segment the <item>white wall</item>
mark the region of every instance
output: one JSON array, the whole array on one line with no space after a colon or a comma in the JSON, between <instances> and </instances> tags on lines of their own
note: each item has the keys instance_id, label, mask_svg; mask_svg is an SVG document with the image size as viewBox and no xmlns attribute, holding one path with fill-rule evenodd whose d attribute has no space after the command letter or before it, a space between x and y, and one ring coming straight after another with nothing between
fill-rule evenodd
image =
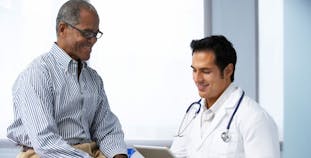
<instances>
[{"instance_id":1,"label":"white wall","mask_svg":"<svg viewBox=\"0 0 311 158\"><path fill-rule=\"evenodd\" d=\"M189 44L192 39L202 38L204 30L203 25L203 0L171 0L167 1L163 0L154 1L134 0L130 1L122 0L112 1L92 0L100 15L101 19L100 28L104 34L94 47L90 63L99 73L103 78L109 101L112 109L118 116L123 126L127 139L171 139L175 133L188 104L199 97L191 78L191 52ZM0 138L4 138L6 134L6 128L13 119L11 95L11 87L18 74L37 56L49 50L55 39L55 20L58 9L65 0L60 1L48 0L44 1L28 0L5 0L0 2L0 19L6 19L1 21L0 30L2 38L0 38L1 48L0 54L2 58L0 65L0 108ZM259 13L259 24L258 28L259 50L258 56L259 64L259 101L277 122L280 130L281 138L283 134L283 79L282 34L283 30L282 21L282 0L267 1L258 1ZM211 4L219 8L213 13L228 17L245 15L246 19L233 18L224 25L219 19L214 19L214 33L223 33L229 36L239 53L247 54L239 56L237 73L251 74L236 80L244 86L252 97L256 97L256 67L249 69L243 65L254 65L248 59L248 52L253 52L254 45L244 44L246 37L254 42L254 37L247 36L246 32L240 33L241 28L248 29L255 36L256 20L251 17L255 15L254 1L242 2L244 1L226 2L218 0ZM251 22L247 28L245 20ZM243 81L252 80L251 85ZM252 14L240 14L244 11ZM222 6L228 6L228 9L223 9ZM239 9L242 5L245 9ZM236 12L236 8L241 12ZM218 23L221 27L216 27Z\"/></svg>"},{"instance_id":2,"label":"white wall","mask_svg":"<svg viewBox=\"0 0 311 158\"><path fill-rule=\"evenodd\" d=\"M203 37L203 0L194 0L190 1L186 0L159 0L155 1L135 0L129 1L125 0L111 1L93 0L94 5L96 6L101 17L101 24L103 32L103 39L99 40L95 47L91 62L98 71L102 75L110 104L112 109L118 116L124 128L126 139L172 139L176 132L182 116L190 103L198 98L197 92L192 80L190 40Z\"/></svg>"},{"instance_id":3,"label":"white wall","mask_svg":"<svg viewBox=\"0 0 311 158\"><path fill-rule=\"evenodd\" d=\"M283 35L284 28L283 23L283 0L258 0L259 15L259 24L258 28L259 34L259 54L258 58L259 62L259 101L262 106L270 113L275 120L278 126L280 135L280 139L283 140L283 129L284 95L284 71L283 59L284 54Z\"/></svg>"},{"instance_id":4,"label":"white wall","mask_svg":"<svg viewBox=\"0 0 311 158\"><path fill-rule=\"evenodd\" d=\"M97 9L101 19L100 28L104 34L94 47L89 64L96 69L102 77L111 108L119 118L124 128L126 139L171 139L175 133L188 104L198 99L197 91L192 81L190 63L191 65L191 51L189 46L191 39L203 38L203 0L172 0L168 1L164 0L151 1L137 0L128 1L124 0L109 1L97 0L91 0ZM56 40L55 31L55 21L57 12L63 1L53 1L20 0L14 1L7 0L0 4L0 16L1 22L0 29L2 38L0 38L2 63L0 61L0 88L0 104L1 108L0 115L0 138L4 138L6 134L6 128L13 119L11 95L11 88L17 75L37 56L49 50L52 44Z\"/></svg>"}]
</instances>

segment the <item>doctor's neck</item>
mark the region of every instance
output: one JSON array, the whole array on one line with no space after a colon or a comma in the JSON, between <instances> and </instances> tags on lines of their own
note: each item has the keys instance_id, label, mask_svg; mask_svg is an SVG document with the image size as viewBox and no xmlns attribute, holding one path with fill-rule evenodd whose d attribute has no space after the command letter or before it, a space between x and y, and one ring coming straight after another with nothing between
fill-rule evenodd
<instances>
[{"instance_id":1,"label":"doctor's neck","mask_svg":"<svg viewBox=\"0 0 311 158\"><path fill-rule=\"evenodd\" d=\"M231 84L232 82L230 78L231 75L224 75L226 76L222 82L222 84L218 84L217 88L215 88L211 91L208 93L202 94L202 96L205 100L205 105L207 109L208 109L214 105L221 96ZM224 72L225 74L227 73L225 72Z\"/></svg>"},{"instance_id":2,"label":"doctor's neck","mask_svg":"<svg viewBox=\"0 0 311 158\"><path fill-rule=\"evenodd\" d=\"M215 102L216 102L218 98L217 96L217 99L213 99L209 98L210 99L205 98L206 102L205 100L205 107L208 109L213 106Z\"/></svg>"},{"instance_id":3,"label":"doctor's neck","mask_svg":"<svg viewBox=\"0 0 311 158\"><path fill-rule=\"evenodd\" d=\"M217 94L213 96L209 97L204 97L205 99L205 105L207 109L208 109L213 106L224 92L227 88L229 86L226 87L223 89Z\"/></svg>"}]
</instances>

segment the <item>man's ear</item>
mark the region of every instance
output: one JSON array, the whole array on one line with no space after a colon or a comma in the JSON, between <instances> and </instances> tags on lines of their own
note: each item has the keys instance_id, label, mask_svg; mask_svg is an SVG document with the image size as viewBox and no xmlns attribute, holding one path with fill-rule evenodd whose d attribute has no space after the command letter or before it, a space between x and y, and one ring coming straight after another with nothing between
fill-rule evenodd
<instances>
[{"instance_id":1,"label":"man's ear","mask_svg":"<svg viewBox=\"0 0 311 158\"><path fill-rule=\"evenodd\" d=\"M68 27L66 23L62 22L61 21L58 25L57 34L59 36L64 36L67 26Z\"/></svg>"},{"instance_id":2,"label":"man's ear","mask_svg":"<svg viewBox=\"0 0 311 158\"><path fill-rule=\"evenodd\" d=\"M234 67L232 63L231 63L227 65L224 70L224 74L225 78L229 78L230 80L232 73L233 75Z\"/></svg>"}]
</instances>

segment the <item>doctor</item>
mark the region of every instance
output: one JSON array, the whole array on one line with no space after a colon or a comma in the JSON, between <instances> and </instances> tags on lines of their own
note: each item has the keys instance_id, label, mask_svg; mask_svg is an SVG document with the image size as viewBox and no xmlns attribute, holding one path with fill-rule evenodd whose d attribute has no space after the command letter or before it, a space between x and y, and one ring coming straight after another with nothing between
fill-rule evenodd
<instances>
[{"instance_id":1,"label":"doctor","mask_svg":"<svg viewBox=\"0 0 311 158\"><path fill-rule=\"evenodd\" d=\"M189 107L171 147L171 151L179 158L272 158L280 158L280 152L277 127L275 123L268 113L253 100L247 96L243 90L237 86L233 84L235 67L237 58L235 50L230 42L223 36L211 36L200 40L194 40L191 42L192 54L192 59L193 79L198 89L199 94L202 99Z\"/></svg>"}]
</instances>

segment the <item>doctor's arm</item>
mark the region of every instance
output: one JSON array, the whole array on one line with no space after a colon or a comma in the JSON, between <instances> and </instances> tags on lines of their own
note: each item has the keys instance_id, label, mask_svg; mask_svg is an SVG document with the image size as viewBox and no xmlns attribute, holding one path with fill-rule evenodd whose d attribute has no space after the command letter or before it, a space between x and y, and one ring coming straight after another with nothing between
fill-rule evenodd
<instances>
[{"instance_id":1,"label":"doctor's arm","mask_svg":"<svg viewBox=\"0 0 311 158\"><path fill-rule=\"evenodd\" d=\"M185 136L184 137L180 137L176 136L177 137L174 137L172 145L171 145L170 149L176 158L186 158L187 156L187 147L186 149L187 140Z\"/></svg>"},{"instance_id":2,"label":"doctor's arm","mask_svg":"<svg viewBox=\"0 0 311 158\"><path fill-rule=\"evenodd\" d=\"M277 127L275 123L271 117L266 113L262 112L263 113L256 114L256 116L251 116L248 120L245 125L241 130L243 136L245 153L245 157L248 158L280 158L280 152L279 139Z\"/></svg>"}]
</instances>

